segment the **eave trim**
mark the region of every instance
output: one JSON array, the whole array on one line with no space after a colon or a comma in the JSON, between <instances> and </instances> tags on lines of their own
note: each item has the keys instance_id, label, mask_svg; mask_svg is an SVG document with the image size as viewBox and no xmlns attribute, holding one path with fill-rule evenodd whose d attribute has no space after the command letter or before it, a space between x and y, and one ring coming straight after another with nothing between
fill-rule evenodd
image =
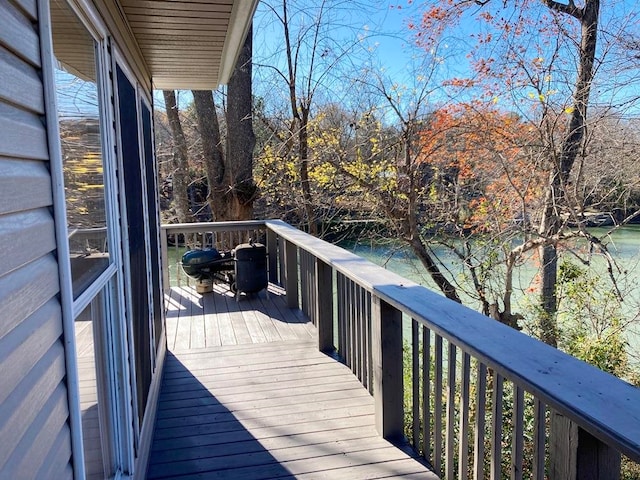
<instances>
[{"instance_id":1,"label":"eave trim","mask_svg":"<svg viewBox=\"0 0 640 480\"><path fill-rule=\"evenodd\" d=\"M233 72L240 50L241 49L252 21L259 0L238 0L234 5L230 18L229 27L222 53L218 84L227 84Z\"/></svg>"}]
</instances>

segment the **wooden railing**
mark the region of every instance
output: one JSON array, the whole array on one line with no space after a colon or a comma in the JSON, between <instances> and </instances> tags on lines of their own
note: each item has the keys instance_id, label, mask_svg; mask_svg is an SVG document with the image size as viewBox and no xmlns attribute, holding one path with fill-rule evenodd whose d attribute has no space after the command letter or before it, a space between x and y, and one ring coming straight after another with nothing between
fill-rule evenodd
<instances>
[{"instance_id":1,"label":"wooden railing","mask_svg":"<svg viewBox=\"0 0 640 480\"><path fill-rule=\"evenodd\" d=\"M264 243L266 236L266 226L264 221L245 221L241 222L196 223L163 225L161 239L161 250L163 283L165 290L172 286L188 285L191 280L180 268L180 263L182 255L186 250L194 248L215 248L222 252L231 250L240 243L245 243L251 240Z\"/></svg>"},{"instance_id":2,"label":"wooden railing","mask_svg":"<svg viewBox=\"0 0 640 480\"><path fill-rule=\"evenodd\" d=\"M211 232L221 238L221 232L242 232L244 242L250 236L267 244L270 281L284 285L288 306L302 309L318 328L318 349L329 352L335 351L375 398L377 428L381 435L392 440L407 439L443 479L467 479L615 479L620 477L621 453L632 462L640 462L640 390L562 352L454 302L344 250L275 220L259 222L163 226L163 259L167 259L167 236L197 232Z\"/></svg>"}]
</instances>

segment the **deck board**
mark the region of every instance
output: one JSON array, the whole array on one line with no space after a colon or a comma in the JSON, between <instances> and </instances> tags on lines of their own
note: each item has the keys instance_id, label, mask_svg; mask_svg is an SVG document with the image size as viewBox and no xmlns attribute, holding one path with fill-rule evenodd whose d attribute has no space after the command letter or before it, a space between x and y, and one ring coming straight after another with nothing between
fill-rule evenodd
<instances>
[{"instance_id":1,"label":"deck board","mask_svg":"<svg viewBox=\"0 0 640 480\"><path fill-rule=\"evenodd\" d=\"M83 444L85 459L85 472L88 479L103 477L103 458L101 444L101 436L98 409L98 394L97 375L94 354L94 326L91 320L83 319L74 322L76 342L76 357L78 369L78 378L82 424Z\"/></svg>"},{"instance_id":2,"label":"deck board","mask_svg":"<svg viewBox=\"0 0 640 480\"><path fill-rule=\"evenodd\" d=\"M169 348L160 392L153 443L147 475L151 479L171 478L230 479L313 479L406 478L437 479L424 465L378 436L374 426L374 410L373 399L348 368L331 357L318 351L315 327L299 314L287 308L280 288L270 286L269 295L241 297L238 302L223 284L212 293L200 295L190 288L174 289L168 297L167 326Z\"/></svg>"}]
</instances>

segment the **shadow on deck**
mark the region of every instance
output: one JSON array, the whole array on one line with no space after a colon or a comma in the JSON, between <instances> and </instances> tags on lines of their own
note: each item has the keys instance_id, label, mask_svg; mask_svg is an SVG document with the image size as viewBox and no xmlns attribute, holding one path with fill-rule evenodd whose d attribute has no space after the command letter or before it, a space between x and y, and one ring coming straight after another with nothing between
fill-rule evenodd
<instances>
[{"instance_id":1,"label":"shadow on deck","mask_svg":"<svg viewBox=\"0 0 640 480\"><path fill-rule=\"evenodd\" d=\"M190 288L175 288L168 299L167 328L169 351L166 360L147 478L265 479L286 478L314 479L403 478L437 479L425 466L400 449L379 437L374 427L374 400L347 367L318 351L315 329L301 314L286 307L281 289L271 286L268 297L264 294L236 301L224 286L217 286L214 293L200 295Z\"/></svg>"}]
</instances>

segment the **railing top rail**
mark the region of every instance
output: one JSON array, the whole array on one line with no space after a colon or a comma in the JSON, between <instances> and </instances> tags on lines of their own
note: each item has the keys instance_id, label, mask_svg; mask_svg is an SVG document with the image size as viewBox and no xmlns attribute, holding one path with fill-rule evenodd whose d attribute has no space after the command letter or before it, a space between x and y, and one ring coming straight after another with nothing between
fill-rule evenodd
<instances>
[{"instance_id":1,"label":"railing top rail","mask_svg":"<svg viewBox=\"0 0 640 480\"><path fill-rule=\"evenodd\" d=\"M308 234L280 220L266 220L266 224L268 228L276 233L281 237L295 244L300 248L310 252L317 258L330 265L338 271L354 281L367 290L373 293L375 286L381 282L409 286L419 286L418 284L379 266L361 257L332 244Z\"/></svg>"},{"instance_id":2,"label":"railing top rail","mask_svg":"<svg viewBox=\"0 0 640 480\"><path fill-rule=\"evenodd\" d=\"M265 225L280 236L312 254L386 302L420 322L499 373L535 395L554 409L575 421L583 428L620 451L635 461L640 461L640 389L573 357L470 309L340 248L305 233L279 220L267 220Z\"/></svg>"},{"instance_id":3,"label":"railing top rail","mask_svg":"<svg viewBox=\"0 0 640 480\"><path fill-rule=\"evenodd\" d=\"M255 228L265 228L265 221L259 220L250 220L248 221L207 222L172 224L165 224L161 225L162 230L168 233L178 234L207 232L219 232L240 231Z\"/></svg>"}]
</instances>

